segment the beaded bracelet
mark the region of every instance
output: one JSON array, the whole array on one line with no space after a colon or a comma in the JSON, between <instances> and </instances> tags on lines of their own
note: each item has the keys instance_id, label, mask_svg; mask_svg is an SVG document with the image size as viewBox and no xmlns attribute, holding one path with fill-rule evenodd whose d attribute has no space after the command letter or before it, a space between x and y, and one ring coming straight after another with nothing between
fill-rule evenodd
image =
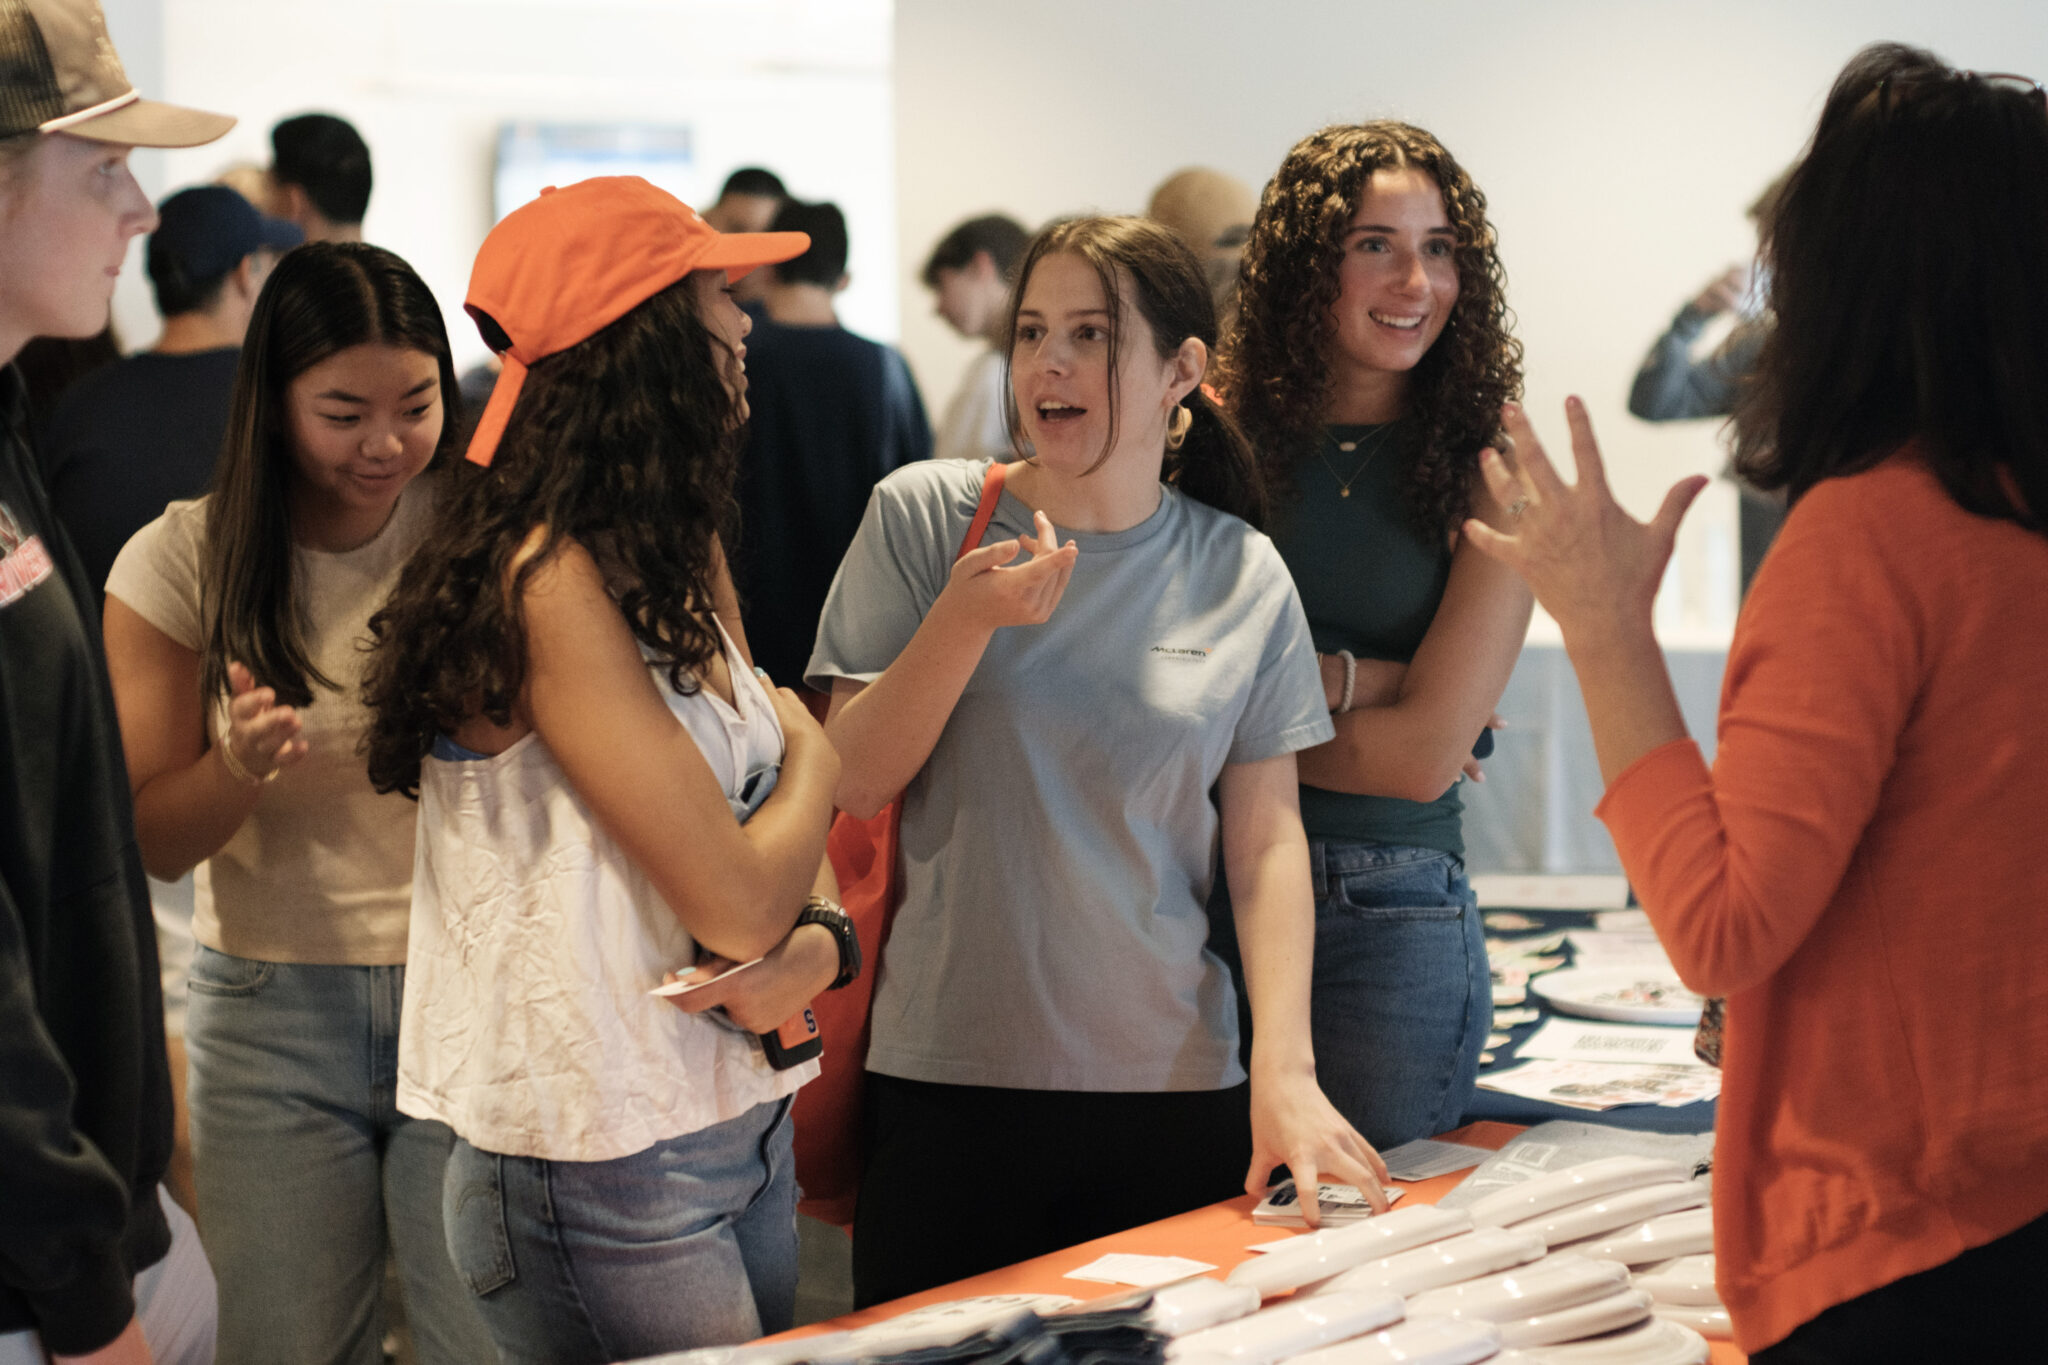
<instances>
[{"instance_id":1,"label":"beaded bracelet","mask_svg":"<svg viewBox=\"0 0 2048 1365\"><path fill-rule=\"evenodd\" d=\"M1350 651L1340 649L1337 653L1344 666L1344 675L1342 691L1339 705L1336 710L1337 714L1348 713L1352 708L1354 698L1356 677L1356 659Z\"/></svg>"},{"instance_id":2,"label":"beaded bracelet","mask_svg":"<svg viewBox=\"0 0 2048 1365\"><path fill-rule=\"evenodd\" d=\"M282 768L276 765L266 773L260 776L249 771L234 754L230 737L224 735L216 746L225 767L236 780L246 786L259 787L275 780Z\"/></svg>"}]
</instances>

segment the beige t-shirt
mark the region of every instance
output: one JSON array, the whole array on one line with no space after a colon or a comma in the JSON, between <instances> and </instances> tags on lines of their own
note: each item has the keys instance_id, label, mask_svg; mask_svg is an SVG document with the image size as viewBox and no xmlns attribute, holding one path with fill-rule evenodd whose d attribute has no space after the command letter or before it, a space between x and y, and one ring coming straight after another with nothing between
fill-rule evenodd
<instances>
[{"instance_id":1,"label":"beige t-shirt","mask_svg":"<svg viewBox=\"0 0 2048 1365\"><path fill-rule=\"evenodd\" d=\"M402 964L406 956L416 819L415 804L400 794L379 795L372 789L358 745L370 718L359 696L370 617L387 600L409 555L429 528L439 482L429 475L408 486L384 529L367 544L341 554L296 547L295 586L305 614L309 655L340 692L315 688L315 702L300 713L309 753L262 789L253 812L227 844L199 869L193 931L197 941L222 952L266 961L367 965ZM207 499L174 502L125 546L109 574L106 590L175 642L197 652L202 646L200 591ZM208 707L207 729L210 743L225 725L225 702Z\"/></svg>"}]
</instances>

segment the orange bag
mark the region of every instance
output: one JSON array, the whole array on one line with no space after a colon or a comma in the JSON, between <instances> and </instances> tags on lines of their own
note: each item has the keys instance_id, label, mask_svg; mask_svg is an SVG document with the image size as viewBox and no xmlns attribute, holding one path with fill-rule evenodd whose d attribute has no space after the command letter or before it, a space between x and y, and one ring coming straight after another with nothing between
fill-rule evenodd
<instances>
[{"instance_id":1,"label":"orange bag","mask_svg":"<svg viewBox=\"0 0 2048 1365\"><path fill-rule=\"evenodd\" d=\"M860 977L839 990L819 995L811 1006L825 1042L820 1075L797 1092L792 1109L796 1171L802 1193L801 1212L844 1227L851 1224L864 1161L861 1143L861 1099L875 978L901 891L897 865L900 801L892 801L875 816L864 820L838 811L828 837L827 853L839 882L841 904L854 924L865 968ZM979 546L993 515L1008 468L997 462L989 468L972 523L956 554L956 560Z\"/></svg>"}]
</instances>

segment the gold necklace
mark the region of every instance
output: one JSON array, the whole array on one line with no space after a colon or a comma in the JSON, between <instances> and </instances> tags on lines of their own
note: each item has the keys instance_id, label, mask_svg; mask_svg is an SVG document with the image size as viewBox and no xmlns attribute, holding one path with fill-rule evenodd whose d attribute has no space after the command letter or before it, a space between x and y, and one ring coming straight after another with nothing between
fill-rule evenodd
<instances>
[{"instance_id":1,"label":"gold necklace","mask_svg":"<svg viewBox=\"0 0 2048 1365\"><path fill-rule=\"evenodd\" d=\"M1379 425L1370 436L1371 445L1364 459L1348 478L1344 477L1329 460L1326 452L1319 446L1318 451L1319 457L1338 482L1340 497L1348 499L1351 495L1351 487L1385 446L1395 424L1390 422ZM1361 442L1357 440L1341 441L1333 442L1339 451L1348 454L1356 451Z\"/></svg>"}]
</instances>

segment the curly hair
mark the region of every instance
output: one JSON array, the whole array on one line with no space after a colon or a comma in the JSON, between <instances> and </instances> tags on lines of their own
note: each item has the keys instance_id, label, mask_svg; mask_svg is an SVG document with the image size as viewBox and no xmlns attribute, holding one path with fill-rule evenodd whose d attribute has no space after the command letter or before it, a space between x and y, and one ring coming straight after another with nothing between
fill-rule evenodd
<instances>
[{"instance_id":1,"label":"curly hair","mask_svg":"<svg viewBox=\"0 0 2048 1365\"><path fill-rule=\"evenodd\" d=\"M1331 394L1331 348L1345 234L1377 169L1411 167L1430 175L1439 187L1453 234L1460 293L1440 337L1410 374L1409 400L1422 429L1420 451L1405 481L1411 512L1420 526L1445 534L1468 515L1478 452L1498 434L1500 406L1520 394L1522 348L1510 334L1505 281L1483 195L1440 142L1424 130L1394 120L1327 127L1295 144L1264 191L1242 262L1238 309L1224 343L1220 384L1226 402L1251 437L1274 490L1292 487L1296 468L1314 452Z\"/></svg>"},{"instance_id":2,"label":"curly hair","mask_svg":"<svg viewBox=\"0 0 2048 1365\"><path fill-rule=\"evenodd\" d=\"M417 795L421 761L439 734L476 715L507 726L526 679L526 650L520 603L530 577L569 541L590 552L635 637L680 693L696 690L699 670L722 646L709 618L722 536L730 536L738 515L733 493L740 414L723 378L730 352L696 314L687 276L576 346L537 361L530 369L490 467L458 462L432 534L408 564L388 604L370 621L375 643L363 690L374 719L364 744L375 789ZM510 564L536 526L544 531L540 549L512 573ZM491 319L478 319L487 341L505 339Z\"/></svg>"}]
</instances>

